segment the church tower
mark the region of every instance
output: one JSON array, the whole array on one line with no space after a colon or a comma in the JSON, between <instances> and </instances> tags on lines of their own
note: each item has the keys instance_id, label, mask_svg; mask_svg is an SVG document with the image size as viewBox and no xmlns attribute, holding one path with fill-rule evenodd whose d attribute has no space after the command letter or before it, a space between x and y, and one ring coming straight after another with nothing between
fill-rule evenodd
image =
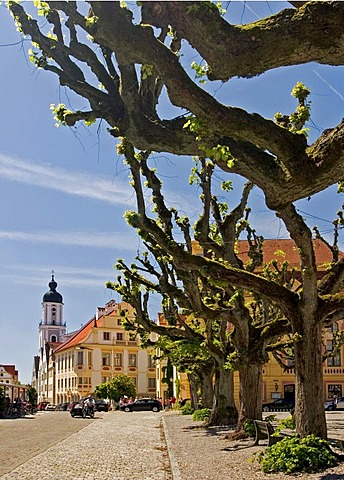
<instances>
[{"instance_id":1,"label":"church tower","mask_svg":"<svg viewBox=\"0 0 344 480\"><path fill-rule=\"evenodd\" d=\"M47 342L61 342L63 337L66 333L66 325L63 321L63 298L61 294L56 291L57 284L54 278L54 274L52 274L52 278L49 284L49 291L44 294L42 304L42 314L41 321L39 325L39 345L40 349L44 347Z\"/></svg>"}]
</instances>

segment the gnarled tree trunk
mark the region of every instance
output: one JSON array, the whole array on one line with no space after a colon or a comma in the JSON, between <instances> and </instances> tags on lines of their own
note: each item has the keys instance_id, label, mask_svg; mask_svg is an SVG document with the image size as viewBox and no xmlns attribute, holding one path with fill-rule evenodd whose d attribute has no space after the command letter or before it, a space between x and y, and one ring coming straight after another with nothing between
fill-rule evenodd
<instances>
[{"instance_id":1,"label":"gnarled tree trunk","mask_svg":"<svg viewBox=\"0 0 344 480\"><path fill-rule=\"evenodd\" d=\"M190 386L191 404L191 405L193 409L197 409L198 403L198 395L197 390L198 392L198 387L196 377L194 374L190 373L187 374Z\"/></svg>"},{"instance_id":2,"label":"gnarled tree trunk","mask_svg":"<svg viewBox=\"0 0 344 480\"><path fill-rule=\"evenodd\" d=\"M215 375L214 396L214 401L212 411L207 425L236 425L238 417L238 413L234 401L234 391L233 372L223 368L223 364L216 369Z\"/></svg>"},{"instance_id":3,"label":"gnarled tree trunk","mask_svg":"<svg viewBox=\"0 0 344 480\"><path fill-rule=\"evenodd\" d=\"M326 420L324 406L323 379L322 350L322 333L321 322L313 321L304 321L300 340L294 342L295 360L296 404L295 409L296 431L303 437L312 434L322 438L327 438L327 433Z\"/></svg>"},{"instance_id":4,"label":"gnarled tree trunk","mask_svg":"<svg viewBox=\"0 0 344 480\"><path fill-rule=\"evenodd\" d=\"M212 409L214 400L214 387L213 382L214 372L212 371L203 375L202 376L202 407Z\"/></svg>"},{"instance_id":5,"label":"gnarled tree trunk","mask_svg":"<svg viewBox=\"0 0 344 480\"><path fill-rule=\"evenodd\" d=\"M236 431L240 431L242 429L244 422L248 419L261 419L262 415L262 393L263 389L262 374L263 365L259 364L245 364L239 368L239 378L240 382L239 391L239 399L240 403L238 423Z\"/></svg>"}]
</instances>

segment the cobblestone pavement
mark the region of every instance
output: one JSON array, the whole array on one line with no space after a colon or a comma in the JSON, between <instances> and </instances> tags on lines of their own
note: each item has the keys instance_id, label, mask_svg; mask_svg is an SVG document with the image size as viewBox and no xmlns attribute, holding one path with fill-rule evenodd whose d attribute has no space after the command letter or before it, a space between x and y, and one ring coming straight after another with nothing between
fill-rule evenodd
<instances>
[{"instance_id":1,"label":"cobblestone pavement","mask_svg":"<svg viewBox=\"0 0 344 480\"><path fill-rule=\"evenodd\" d=\"M231 430L225 427L213 427L205 429L202 422L193 422L190 416L183 416L174 411L160 413L144 412L125 413L121 412L97 413L94 420L77 418L72 419L68 412L43 412L30 419L0 420L0 480L7 480L217 480L229 477L234 480L289 480L292 476L281 474L265 474L261 471L257 462L252 463L253 454L265 448L261 446L252 446L252 439L242 442L229 442L225 436ZM344 440L344 412L327 412L328 436ZM317 474L305 474L297 475L297 480L344 480L344 463ZM277 419L286 418L290 413L277 413Z\"/></svg>"},{"instance_id":2,"label":"cobblestone pavement","mask_svg":"<svg viewBox=\"0 0 344 480\"><path fill-rule=\"evenodd\" d=\"M0 450L1 480L171 480L170 467L161 420L163 413L143 412L127 413L121 412L97 413L94 420L78 418L71 418L68 412L44 412L31 418L8 420L0 420L0 433L1 437Z\"/></svg>"}]
</instances>

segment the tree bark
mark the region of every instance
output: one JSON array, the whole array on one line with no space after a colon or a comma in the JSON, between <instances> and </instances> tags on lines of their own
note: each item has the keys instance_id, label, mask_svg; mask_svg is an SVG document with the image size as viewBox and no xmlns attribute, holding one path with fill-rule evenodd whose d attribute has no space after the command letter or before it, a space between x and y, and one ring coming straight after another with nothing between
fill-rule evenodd
<instances>
[{"instance_id":1,"label":"tree bark","mask_svg":"<svg viewBox=\"0 0 344 480\"><path fill-rule=\"evenodd\" d=\"M323 379L322 350L322 333L321 322L317 322L315 318L311 321L303 320L303 328L300 340L295 340L294 344L295 360L296 404L295 409L296 431L303 437L312 434L325 439L327 438L327 430L324 406Z\"/></svg>"},{"instance_id":2,"label":"tree bark","mask_svg":"<svg viewBox=\"0 0 344 480\"><path fill-rule=\"evenodd\" d=\"M238 417L238 413L234 401L234 389L233 372L223 368L223 364L217 368L215 374L214 401L212 411L208 422L208 426L219 425L236 425Z\"/></svg>"},{"instance_id":3,"label":"tree bark","mask_svg":"<svg viewBox=\"0 0 344 480\"><path fill-rule=\"evenodd\" d=\"M245 421L249 419L253 420L262 418L262 391L263 387L262 376L262 370L263 368L261 364L246 364L239 369L240 388L239 386L239 399L240 403L238 424L237 425L237 430L240 430L243 426Z\"/></svg>"},{"instance_id":4,"label":"tree bark","mask_svg":"<svg viewBox=\"0 0 344 480\"><path fill-rule=\"evenodd\" d=\"M198 403L198 388L196 378L194 374L190 373L187 374L190 386L191 404L192 408L195 410L197 409Z\"/></svg>"},{"instance_id":5,"label":"tree bark","mask_svg":"<svg viewBox=\"0 0 344 480\"><path fill-rule=\"evenodd\" d=\"M202 379L202 407L212 409L213 404L214 400L214 396L213 377L213 372L204 375Z\"/></svg>"}]
</instances>

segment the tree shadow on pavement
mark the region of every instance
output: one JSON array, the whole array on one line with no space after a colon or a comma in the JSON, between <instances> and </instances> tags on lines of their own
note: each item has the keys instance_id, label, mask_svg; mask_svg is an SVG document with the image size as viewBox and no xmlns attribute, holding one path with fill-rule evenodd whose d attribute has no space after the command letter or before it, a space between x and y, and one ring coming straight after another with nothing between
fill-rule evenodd
<instances>
[{"instance_id":1,"label":"tree shadow on pavement","mask_svg":"<svg viewBox=\"0 0 344 480\"><path fill-rule=\"evenodd\" d=\"M330 474L326 474L326 475L319 477L319 480L344 480L344 475Z\"/></svg>"}]
</instances>

